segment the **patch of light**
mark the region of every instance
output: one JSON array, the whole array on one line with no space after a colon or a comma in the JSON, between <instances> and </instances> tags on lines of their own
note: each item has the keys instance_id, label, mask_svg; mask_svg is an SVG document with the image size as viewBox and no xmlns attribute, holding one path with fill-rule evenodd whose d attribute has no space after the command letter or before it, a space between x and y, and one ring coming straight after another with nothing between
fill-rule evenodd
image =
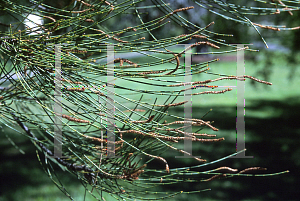
<instances>
[{"instance_id":1,"label":"patch of light","mask_svg":"<svg viewBox=\"0 0 300 201\"><path fill-rule=\"evenodd\" d=\"M41 26L38 26L43 24L43 19L39 16L33 14L29 14L24 22L27 27L25 28L29 28L30 35L34 35L42 33L42 31L36 31L41 28L39 27Z\"/></svg>"}]
</instances>

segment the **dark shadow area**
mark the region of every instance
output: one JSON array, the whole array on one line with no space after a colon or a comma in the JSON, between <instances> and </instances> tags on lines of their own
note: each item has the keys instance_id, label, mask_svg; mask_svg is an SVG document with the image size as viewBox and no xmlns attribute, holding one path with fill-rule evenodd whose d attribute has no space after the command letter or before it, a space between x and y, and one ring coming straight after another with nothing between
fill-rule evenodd
<instances>
[{"instance_id":1,"label":"dark shadow area","mask_svg":"<svg viewBox=\"0 0 300 201\"><path fill-rule=\"evenodd\" d=\"M36 148L27 137L15 133L8 129L0 131L1 148L0 157L0 201L5 200L12 201L16 200L14 194L19 192L24 188L29 188L35 192L37 188L49 185L49 184L55 186L55 185L47 175L44 170L39 161L37 157ZM78 185L79 181L72 175L67 172L64 172L61 168L54 164L53 167L57 175L63 184L67 186ZM48 193L52 193L50 196L56 199L60 197L64 197L63 193L57 188L56 192L52 191L47 192L47 190L35 194L30 196L31 199L35 200L35 198L39 199L45 197L45 196L49 197ZM4 135L7 134L21 150L25 152L25 154L21 154L8 140ZM45 160L44 153L38 152L41 160L44 164ZM25 199L29 199L28 197L24 197L24 201ZM29 196L28 194L23 196ZM52 176L55 178L55 175Z\"/></svg>"},{"instance_id":2,"label":"dark shadow area","mask_svg":"<svg viewBox=\"0 0 300 201\"><path fill-rule=\"evenodd\" d=\"M282 101L264 100L247 100L252 106L246 106L246 113L245 119L246 129L246 156L254 156L254 159L229 159L198 169L200 171L204 171L224 166L227 166L241 170L251 167L266 167L267 171L261 171L253 172L253 174L270 174L289 170L290 172L286 174L271 176L243 177L236 177L217 180L198 184L192 183L176 187L172 187L172 189L187 191L211 188L213 191L203 194L199 193L199 198L206 200L212 199L217 200L240 200L244 199L251 200L298 200L300 193L298 190L299 182L300 154L299 138L300 132L298 121L298 115L300 111L300 97L289 97ZM193 155L200 156L205 159L209 159L208 162L231 154L235 152L235 136L228 137L228 132L235 135L235 127L236 107L214 107L212 111L203 119L216 122L212 124L220 130L217 132L206 132L212 134L217 134L217 137L225 137L225 141L212 143L201 143L193 142ZM167 158L171 167L176 167L194 165L198 163L190 159L176 159L172 157ZM211 108L193 107L193 118L201 118L204 113ZM179 108L171 112L183 112ZM202 174L199 178L204 177ZM246 114L251 113L251 116Z\"/></svg>"},{"instance_id":3,"label":"dark shadow area","mask_svg":"<svg viewBox=\"0 0 300 201\"><path fill-rule=\"evenodd\" d=\"M176 186L165 186L166 191L172 190L189 191L211 188L212 190L208 192L197 194L198 198L202 200L240 200L244 199L251 200L298 200L300 194L298 187L300 186L299 177L300 159L299 161L300 152L299 139L300 131L297 117L300 112L300 97L290 97L282 101L264 100L247 100L252 105L246 106L246 114L245 118L246 128L246 146L247 150L246 155L255 157L252 159L229 159L198 169L198 171L204 171L224 166L227 166L241 170L250 167L266 167L267 171L252 172L254 173L267 174L289 170L289 173L275 176L239 177L220 179L211 182L191 183L180 184ZM0 135L1 141L1 148L0 159L1 195L10 200L12 194L21 188L28 185L33 187L47 183L52 183L43 170L36 156L35 147L26 137L21 136L25 140L15 143L26 152L25 156L17 152L8 142L3 133ZM193 142L193 149L194 155L200 155L201 157L210 161L224 157L235 152L235 137L228 136L235 132L235 125L236 107L223 107L213 107L213 111L203 118L205 120L214 121L214 126L220 129L216 132L206 130L205 133L217 134L217 137L225 137L225 141L212 143L201 143ZM174 154L170 157L166 157L171 168L187 166L199 164L192 159L175 159ZM74 176L67 172L63 172L58 166L54 166L57 172L64 184L68 184L79 183ZM211 108L200 107L193 107L193 118L200 118ZM148 167L150 168L154 167L164 169L163 165L152 161ZM182 112L182 108L170 108L170 113L178 112ZM199 175L198 178L211 177L211 175ZM8 136L18 138L19 135L13 134Z\"/></svg>"}]
</instances>

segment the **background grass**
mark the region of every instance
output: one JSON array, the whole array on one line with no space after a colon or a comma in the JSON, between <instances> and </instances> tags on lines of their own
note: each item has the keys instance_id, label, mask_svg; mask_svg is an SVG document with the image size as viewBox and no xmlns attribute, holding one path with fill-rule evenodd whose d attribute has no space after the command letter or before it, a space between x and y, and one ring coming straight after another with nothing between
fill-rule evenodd
<instances>
[{"instance_id":1,"label":"background grass","mask_svg":"<svg viewBox=\"0 0 300 201\"><path fill-rule=\"evenodd\" d=\"M278 200L297 200L300 194L297 188L299 175L300 161L299 163L300 150L298 142L300 131L297 121L300 110L299 104L300 100L299 87L300 68L296 68L293 79L289 78L289 65L284 56L280 52L273 54L271 61L271 69L268 82L272 82L273 86L266 86L262 84L253 84L250 80L246 80L245 97L246 146L247 150L246 155L255 157L251 159L230 159L209 167L210 170L215 167L226 166L241 169L254 166L267 167L266 173L272 173L286 170L290 170L289 174L270 177L242 177L230 178L204 183L196 183L180 185L176 187L163 189L167 191L180 190L195 190L211 188L213 190L197 194L184 194L168 200ZM35 147L26 137L15 133L10 129L2 127L0 138L1 153L0 174L1 179L0 190L0 201L29 200L69 200L52 182L43 171L36 156ZM199 143L193 143L193 153L211 161L225 156L235 152L236 90L222 94L193 96L193 117L201 118L210 108L214 109L203 119L213 121L215 126L220 129L217 133L205 128L203 132L215 134L219 137L225 137L225 141L211 144ZM74 176L62 171L56 166L56 172L66 188L76 200L84 200L85 190ZM246 75L254 76L266 68L267 58L260 52L260 59L257 63L245 60ZM211 72L230 75L234 75L236 70L236 62L220 62L210 64ZM166 153L166 157L171 167L194 164L194 161L174 158ZM193 81L209 79L217 76L206 74L193 76ZM22 154L9 143L6 134L27 154ZM215 82L216 85L235 85L236 81ZM183 113L183 107L171 109L170 113ZM87 195L85 200L92 200L91 196ZM102 195L108 200L114 199Z\"/></svg>"}]
</instances>

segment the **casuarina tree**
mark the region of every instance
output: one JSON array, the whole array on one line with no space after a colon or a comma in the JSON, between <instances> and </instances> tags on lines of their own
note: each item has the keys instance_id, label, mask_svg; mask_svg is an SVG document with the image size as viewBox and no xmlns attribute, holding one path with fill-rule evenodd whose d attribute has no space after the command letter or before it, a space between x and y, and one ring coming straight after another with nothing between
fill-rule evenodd
<instances>
[{"instance_id":1,"label":"casuarina tree","mask_svg":"<svg viewBox=\"0 0 300 201\"><path fill-rule=\"evenodd\" d=\"M185 1L137 0L128 1L110 0L80 0L58 1L28 0L0 0L0 40L1 70L0 79L1 123L19 133L27 136L39 152L38 157L49 176L67 197L73 199L68 191L54 174L52 165L56 164L68 173L76 175L86 189L96 200L104 200L102 192L120 200L162 199L172 197L178 194L197 193L210 189L200 189L196 191L178 191L166 192L156 187L170 185L177 186L187 182L208 182L215 179L229 177L261 174L265 167L251 167L241 170L230 167L221 167L202 172L201 167L208 167L245 151L239 150L231 155L213 161L193 155L190 148L182 145L200 146L204 143L219 143L220 147L224 138L216 136L218 122L192 117L191 108L191 97L195 101L197 97L212 93L219 97L224 93L231 93L232 88L218 89L218 80L244 81L251 80L268 85L273 84L248 75L221 75L217 78L192 81L192 75L203 74L210 74L210 64L219 59L196 63L191 62L192 55L223 54L241 51L254 51L247 46L229 45L223 37L235 37L225 33L215 33L210 30L212 26L222 26L221 21L204 24L188 18L210 13L226 20L252 27L260 36L260 29L269 29L274 31L299 29L299 27L287 27L267 25L252 21L252 16L259 20L259 16L289 14L298 12L300 3L296 1L275 0L267 1L236 1L200 0ZM166 151L195 160L198 165L175 168L162 155ZM172 115L168 110L179 107L183 111ZM207 47L204 52L198 53L194 51L198 47ZM215 133L208 134L200 131L206 127ZM288 172L264 174L270 176ZM268 46L261 35L261 42Z\"/></svg>"}]
</instances>

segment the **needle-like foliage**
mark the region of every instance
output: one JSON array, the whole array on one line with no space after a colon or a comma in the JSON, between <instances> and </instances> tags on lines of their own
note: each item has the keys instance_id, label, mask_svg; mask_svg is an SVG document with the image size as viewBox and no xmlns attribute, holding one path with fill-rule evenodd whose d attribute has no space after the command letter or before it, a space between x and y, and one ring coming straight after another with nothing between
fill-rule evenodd
<instances>
[{"instance_id":1,"label":"needle-like foliage","mask_svg":"<svg viewBox=\"0 0 300 201\"><path fill-rule=\"evenodd\" d=\"M1 71L0 76L1 122L12 129L29 137L41 152L48 156L44 165L50 177L54 179L51 162L55 162L64 169L74 174L87 186L92 186L93 190L87 190L97 199L102 201L101 192L106 192L115 198L128 200L159 199L168 198L180 193L195 193L206 189L190 192L157 192L153 187L170 184L178 184L186 182L205 182L222 177L241 176L250 171L265 170L265 168L253 167L241 171L227 167L201 172L199 168L224 160L230 156L211 162L193 156L184 150L177 148L179 141L190 140L195 143L220 143L224 138L212 134L200 133L201 129L194 133L184 131L190 126L202 128L208 127L215 131L219 130L210 122L200 119L186 118L182 115L173 115L168 113L168 108L181 107L187 102L182 100L185 92L189 90L192 96L219 95L229 92L231 88L220 90L215 86L219 80L251 79L264 84L272 84L247 75L239 77L235 76L222 76L215 79L201 80L188 83L183 82L186 73L183 58L187 52L192 50L197 46L209 46L212 51L204 53L224 54L240 50L217 37L226 35L210 32L210 26L219 26L213 22L201 28L181 15L194 9L205 9L224 18L253 27L259 33L259 29L270 29L274 31L296 29L300 27L289 28L258 24L250 20L252 15L269 15L287 12L291 14L298 11L299 1L255 1L259 7L253 6L250 1L245 5L236 5L230 1L208 0L204 1L196 0L190 1L191 7L174 8L171 1L154 0L150 1L138 0L119 1L91 0L48 1L32 0L26 1L0 0L1 21L7 15L15 22L7 25L4 20L0 22L1 29L0 38ZM166 149L193 157L200 165L173 169L161 155ZM185 30L185 34L170 36L156 36L153 32L171 24ZM56 135L55 124L60 121L62 138L57 140L62 146L62 157L54 157ZM191 74L209 73L209 64L218 60L191 65ZM147 164L155 161L164 165L163 169L147 169ZM192 39L197 40L181 50L172 48L175 45L188 43ZM150 20L145 16L151 12L159 12L159 16ZM68 196L73 199L61 183L54 183ZM136 161L137 155L147 159L143 163ZM40 24L28 16L35 16L42 20ZM61 113L54 109L56 103L61 107ZM57 97L57 85L60 89L60 102ZM58 70L55 60L60 60L60 66ZM112 60L108 60L112 51L114 56ZM225 169L229 174L217 172ZM28 28L28 22L34 25ZM166 122L166 118L172 121Z\"/></svg>"}]
</instances>

